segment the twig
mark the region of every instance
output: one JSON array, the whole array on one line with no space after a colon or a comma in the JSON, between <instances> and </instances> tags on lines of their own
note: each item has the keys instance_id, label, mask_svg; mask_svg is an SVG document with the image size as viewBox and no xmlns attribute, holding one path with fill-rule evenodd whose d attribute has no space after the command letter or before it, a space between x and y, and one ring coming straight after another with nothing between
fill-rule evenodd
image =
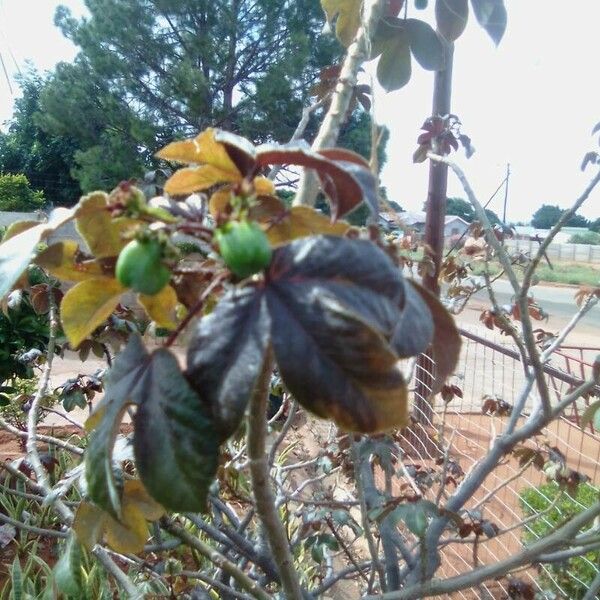
<instances>
[{"instance_id":1,"label":"twig","mask_svg":"<svg viewBox=\"0 0 600 600\"><path fill-rule=\"evenodd\" d=\"M233 563L223 555L200 540L181 527L172 522L167 521L163 525L165 529L180 539L190 547L196 550L223 571L227 573L244 589L255 598L259 600L270 600L271 596L262 589L259 584L251 579Z\"/></svg>"},{"instance_id":2,"label":"twig","mask_svg":"<svg viewBox=\"0 0 600 600\"><path fill-rule=\"evenodd\" d=\"M371 558L372 568L377 572L380 582L380 586L382 590L386 589L385 571L379 559L377 548L370 527L367 504L361 470L363 462L360 455L359 445L356 441L352 440L352 452L354 467L356 489L361 511L361 523L368 547ZM372 591L370 584L368 592Z\"/></svg>"},{"instance_id":3,"label":"twig","mask_svg":"<svg viewBox=\"0 0 600 600\"><path fill-rule=\"evenodd\" d=\"M68 537L68 533L60 531L41 528L23 523L13 519L5 515L0 512L0 522L2 522L37 536L47 537L66 538Z\"/></svg>"},{"instance_id":4,"label":"twig","mask_svg":"<svg viewBox=\"0 0 600 600\"><path fill-rule=\"evenodd\" d=\"M283 588L287 598L291 600L302 600L303 596L294 565L288 539L276 509L270 483L269 468L265 445L267 433L266 409L273 366L272 349L268 348L260 375L250 401L248 424L247 445L253 492L255 499L255 507L266 533L270 548L277 565Z\"/></svg>"},{"instance_id":5,"label":"twig","mask_svg":"<svg viewBox=\"0 0 600 600\"><path fill-rule=\"evenodd\" d=\"M59 438L38 433L37 436L38 441L59 447L72 453L80 456L84 454L84 450L65 441ZM0 416L0 427L16 436L24 438L28 438L28 433L17 428L9 424Z\"/></svg>"},{"instance_id":6,"label":"twig","mask_svg":"<svg viewBox=\"0 0 600 600\"><path fill-rule=\"evenodd\" d=\"M522 550L502 561L497 562L448 579L432 579L422 584L416 584L408 586L399 591L387 593L377 596L369 596L364 600L415 600L427 597L447 594L475 586L485 581L512 571L520 566L532 563L545 553L564 545L584 526L600 514L600 503L595 503L593 506L574 516L571 520L548 535L526 547Z\"/></svg>"},{"instance_id":7,"label":"twig","mask_svg":"<svg viewBox=\"0 0 600 600\"><path fill-rule=\"evenodd\" d=\"M494 250L512 286L516 296L517 304L521 313L520 317L523 333L523 337L535 377L544 414L548 416L551 412L550 394L534 337L529 308L527 293L527 288L520 285L506 250L496 236L483 207L473 191L463 171L452 161L444 157L428 151L427 157L434 161L447 165L456 175L475 210L476 216L484 228L486 240Z\"/></svg>"},{"instance_id":8,"label":"twig","mask_svg":"<svg viewBox=\"0 0 600 600\"><path fill-rule=\"evenodd\" d=\"M302 138L310 120L310 115L317 110L325 105L328 100L329 100L330 94L328 94L316 102L304 108L302 112L302 116L297 126L288 143L292 143L301 139ZM281 171L284 168L283 165L275 165L268 174L268 179L273 181Z\"/></svg>"}]
</instances>

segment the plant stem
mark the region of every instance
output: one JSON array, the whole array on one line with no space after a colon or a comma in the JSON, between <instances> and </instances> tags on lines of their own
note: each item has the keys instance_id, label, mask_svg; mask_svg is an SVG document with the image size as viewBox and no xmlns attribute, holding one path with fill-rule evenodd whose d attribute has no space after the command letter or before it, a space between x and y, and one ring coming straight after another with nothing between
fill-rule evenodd
<instances>
[{"instance_id":1,"label":"plant stem","mask_svg":"<svg viewBox=\"0 0 600 600\"><path fill-rule=\"evenodd\" d=\"M248 421L247 448L256 510L265 530L272 554L276 562L285 595L288 600L302 600L303 596L293 563L293 559L285 530L276 509L275 499L271 490L269 468L265 445L267 430L266 410L273 364L272 350L269 348L266 353L262 369L250 402Z\"/></svg>"},{"instance_id":2,"label":"plant stem","mask_svg":"<svg viewBox=\"0 0 600 600\"><path fill-rule=\"evenodd\" d=\"M357 75L362 64L367 59L370 52L370 38L380 17L383 5L383 0L366 0L364 4L363 23L358 31L355 39L348 49L342 66L337 84L331 99L331 103L312 146L312 150L320 150L334 145L338 138L340 129L348 111L357 80ZM293 205L313 205L318 192L318 183L315 174L308 170L304 170Z\"/></svg>"}]
</instances>

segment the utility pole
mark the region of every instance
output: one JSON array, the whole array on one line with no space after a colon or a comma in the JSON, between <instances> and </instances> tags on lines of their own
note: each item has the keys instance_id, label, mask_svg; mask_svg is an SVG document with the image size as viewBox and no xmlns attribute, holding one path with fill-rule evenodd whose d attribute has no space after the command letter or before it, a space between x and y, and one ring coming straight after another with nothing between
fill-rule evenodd
<instances>
[{"instance_id":1,"label":"utility pole","mask_svg":"<svg viewBox=\"0 0 600 600\"><path fill-rule=\"evenodd\" d=\"M506 225L507 202L508 200L509 179L510 175L510 165L508 162L507 165L505 183L505 190L503 210L503 216L502 220L504 225Z\"/></svg>"},{"instance_id":2,"label":"utility pole","mask_svg":"<svg viewBox=\"0 0 600 600\"><path fill-rule=\"evenodd\" d=\"M426 289L438 296L440 295L439 276L443 253L448 171L447 165L430 161L429 168L429 182L426 209L426 219L424 235L424 241L431 248L434 267L433 273L424 275L423 282ZM443 70L435 71L432 116L444 116L451 113L451 98L454 43L445 42L445 66Z\"/></svg>"}]
</instances>

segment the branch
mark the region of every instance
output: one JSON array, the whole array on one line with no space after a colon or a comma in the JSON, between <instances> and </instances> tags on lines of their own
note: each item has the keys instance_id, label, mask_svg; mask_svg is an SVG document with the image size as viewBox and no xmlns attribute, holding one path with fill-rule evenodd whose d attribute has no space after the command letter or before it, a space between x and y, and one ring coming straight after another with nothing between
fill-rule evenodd
<instances>
[{"instance_id":1,"label":"branch","mask_svg":"<svg viewBox=\"0 0 600 600\"><path fill-rule=\"evenodd\" d=\"M551 413L551 404L549 391L533 333L533 327L530 319L527 292L525 288L521 288L507 252L496 236L483 207L475 195L463 171L452 161L444 157L428 151L427 157L434 161L447 165L455 174L460 181L475 211L477 218L484 228L486 240L494 250L515 292L520 312L520 317L524 342L527 349L540 396L543 410L546 416ZM525 294L521 291L525 289Z\"/></svg>"},{"instance_id":2,"label":"branch","mask_svg":"<svg viewBox=\"0 0 600 600\"><path fill-rule=\"evenodd\" d=\"M444 580L434 579L422 584L411 585L399 591L387 593L377 596L369 596L364 600L416 600L427 597L447 594L475 586L487 580L504 575L523 565L535 562L545 553L560 547L568 543L580 529L600 514L600 502L577 515L564 525L556 530L551 534L526 547L520 552L502 561Z\"/></svg>"},{"instance_id":3,"label":"branch","mask_svg":"<svg viewBox=\"0 0 600 600\"><path fill-rule=\"evenodd\" d=\"M183 528L171 522L167 522L163 524L165 529L180 539L191 548L196 550L223 571L230 575L240 586L258 600L271 600L271 596L266 593L259 585L259 584L251 579L233 563L226 558L226 557L191 534Z\"/></svg>"},{"instance_id":4,"label":"branch","mask_svg":"<svg viewBox=\"0 0 600 600\"><path fill-rule=\"evenodd\" d=\"M276 509L275 501L270 484L269 468L265 446L267 431L266 408L273 365L272 351L270 347L266 354L261 372L250 402L248 421L247 449L256 509L266 533L271 551L276 562L284 591L287 598L291 600L302 600L303 596L294 566L287 536Z\"/></svg>"},{"instance_id":5,"label":"branch","mask_svg":"<svg viewBox=\"0 0 600 600\"><path fill-rule=\"evenodd\" d=\"M312 150L320 150L334 145L338 138L340 129L349 107L360 67L367 58L369 53L371 32L374 31L382 10L383 0L366 0L363 4L363 21L354 41L349 47L342 66L338 82L334 91L330 105L316 137L312 145ZM297 194L294 200L293 205L313 205L318 191L318 184L314 173L304 170Z\"/></svg>"}]
</instances>

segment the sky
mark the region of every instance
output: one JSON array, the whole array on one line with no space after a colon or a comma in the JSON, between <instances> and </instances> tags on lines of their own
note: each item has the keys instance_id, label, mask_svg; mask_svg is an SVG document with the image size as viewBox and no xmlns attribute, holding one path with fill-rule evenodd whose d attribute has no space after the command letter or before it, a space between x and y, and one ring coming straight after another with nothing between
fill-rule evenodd
<instances>
[{"instance_id":1,"label":"sky","mask_svg":"<svg viewBox=\"0 0 600 600\"><path fill-rule=\"evenodd\" d=\"M591 130L600 119L600 82L597 49L600 2L596 0L578 0L566 4L557 0L506 0L508 15L507 33L497 48L472 17L464 34L456 43L454 69L452 111L461 118L464 132L472 138L477 153L467 161L462 151L453 156L466 173L478 197L485 202L503 180L508 162L511 170L507 216L510 221L527 221L541 204L557 204L566 208L578 197L591 177L591 170L582 174L579 168L584 153L598 148L598 136L591 138ZM431 111L433 73L423 71L413 60L413 77L404 89L387 94L379 88L375 93L375 112L377 120L389 127L388 161L382 172L382 184L387 187L389 197L408 210L420 210L426 197L428 169L426 164L412 164L412 156L421 124ZM30 60L39 70L51 69L59 60L73 60L76 50L53 25L53 15L57 4L67 5L77 14L83 14L83 0L0 0L0 51L12 77ZM0 123L11 117L14 98L0 72ZM600 190L588 199L581 213L590 218L600 217ZM448 196L465 196L456 180L450 175ZM489 207L501 215L503 195L501 191ZM427 18L428 12L414 14Z\"/></svg>"}]
</instances>

